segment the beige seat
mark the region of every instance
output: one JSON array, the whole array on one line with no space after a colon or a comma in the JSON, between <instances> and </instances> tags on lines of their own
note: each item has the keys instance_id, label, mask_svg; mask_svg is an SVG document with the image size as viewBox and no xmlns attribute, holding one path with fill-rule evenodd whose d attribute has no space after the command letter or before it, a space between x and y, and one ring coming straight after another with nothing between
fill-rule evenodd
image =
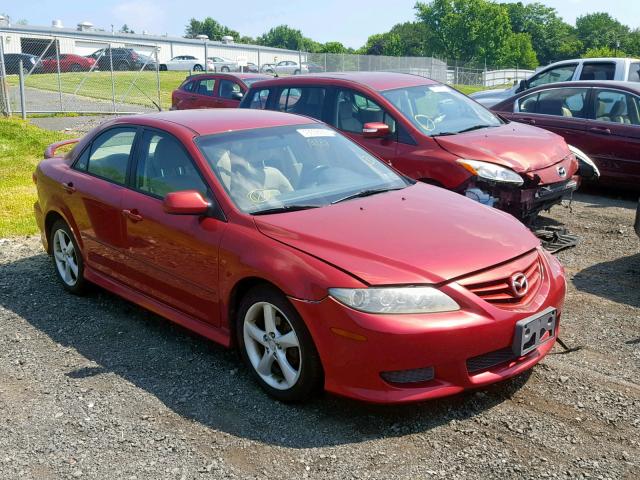
<instances>
[{"instance_id":1,"label":"beige seat","mask_svg":"<svg viewBox=\"0 0 640 480\"><path fill-rule=\"evenodd\" d=\"M612 122L626 124L630 124L631 122L628 115L625 101L621 99L615 102L610 112L610 117Z\"/></svg>"},{"instance_id":2,"label":"beige seat","mask_svg":"<svg viewBox=\"0 0 640 480\"><path fill-rule=\"evenodd\" d=\"M609 115L607 115L607 103L601 100L598 100L598 103L596 111L596 120L605 121L611 121L611 119Z\"/></svg>"}]
</instances>

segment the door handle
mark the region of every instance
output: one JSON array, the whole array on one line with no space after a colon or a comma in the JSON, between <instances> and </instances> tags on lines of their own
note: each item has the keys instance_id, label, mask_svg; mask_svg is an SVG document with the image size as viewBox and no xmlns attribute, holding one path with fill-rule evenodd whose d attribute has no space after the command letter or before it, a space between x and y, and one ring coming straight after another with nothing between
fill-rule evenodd
<instances>
[{"instance_id":1,"label":"door handle","mask_svg":"<svg viewBox=\"0 0 640 480\"><path fill-rule=\"evenodd\" d=\"M77 189L73 186L73 182L64 182L60 185L62 185L62 187L67 193L71 194L75 192L76 190Z\"/></svg>"},{"instance_id":2,"label":"door handle","mask_svg":"<svg viewBox=\"0 0 640 480\"><path fill-rule=\"evenodd\" d=\"M135 223L143 220L143 217L139 214L138 214L136 209L132 210L124 209L123 211L122 209L122 214L133 222Z\"/></svg>"},{"instance_id":3,"label":"door handle","mask_svg":"<svg viewBox=\"0 0 640 480\"><path fill-rule=\"evenodd\" d=\"M593 127L589 128L589 131L597 133L600 133L609 135L611 134L611 130L609 128L603 127Z\"/></svg>"}]
</instances>

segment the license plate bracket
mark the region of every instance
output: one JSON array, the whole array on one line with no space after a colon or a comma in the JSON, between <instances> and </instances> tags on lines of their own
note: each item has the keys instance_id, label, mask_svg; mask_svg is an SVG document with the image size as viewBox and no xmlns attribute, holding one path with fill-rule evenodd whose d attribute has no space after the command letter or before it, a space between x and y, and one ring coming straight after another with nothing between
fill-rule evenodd
<instances>
[{"instance_id":1,"label":"license plate bracket","mask_svg":"<svg viewBox=\"0 0 640 480\"><path fill-rule=\"evenodd\" d=\"M527 318L520 320L516 324L514 340L512 346L513 353L518 357L526 355L541 345L554 338L557 326L557 309L550 307L542 312Z\"/></svg>"}]
</instances>

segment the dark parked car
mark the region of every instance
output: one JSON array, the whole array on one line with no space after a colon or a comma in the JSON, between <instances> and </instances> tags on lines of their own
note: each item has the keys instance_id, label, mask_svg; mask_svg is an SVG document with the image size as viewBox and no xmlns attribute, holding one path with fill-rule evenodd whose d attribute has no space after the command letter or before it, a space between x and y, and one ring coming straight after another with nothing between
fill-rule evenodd
<instances>
[{"instance_id":1,"label":"dark parked car","mask_svg":"<svg viewBox=\"0 0 640 480\"><path fill-rule=\"evenodd\" d=\"M600 181L609 184L637 187L640 181L640 99L640 84L633 82L588 81L557 83L536 88L516 95L494 106L493 110L512 120L537 126L563 136L568 144L575 146L587 154L597 165L601 173Z\"/></svg>"},{"instance_id":2,"label":"dark parked car","mask_svg":"<svg viewBox=\"0 0 640 480\"><path fill-rule=\"evenodd\" d=\"M107 71L111 70L111 65L116 70L123 71L140 70L144 67L145 70L156 70L156 62L151 57L137 52L131 48L104 48L96 51L87 57L97 60L98 65L98 69Z\"/></svg>"},{"instance_id":3,"label":"dark parked car","mask_svg":"<svg viewBox=\"0 0 640 480\"><path fill-rule=\"evenodd\" d=\"M21 59L23 63L23 71L27 73L33 70L35 65L38 64L38 57L33 55L28 54L16 53L9 53L4 55L5 62L5 66L6 74L19 74L19 63Z\"/></svg>"},{"instance_id":4,"label":"dark parked car","mask_svg":"<svg viewBox=\"0 0 640 480\"><path fill-rule=\"evenodd\" d=\"M485 204L507 211L527 223L533 221L539 212L550 208L577 188L577 161L562 138L544 130L505 121L453 88L421 76L388 72L348 72L294 75L254 83L241 102L241 108L277 110L305 115L324 121L383 159L409 177L452 190Z\"/></svg>"},{"instance_id":5,"label":"dark parked car","mask_svg":"<svg viewBox=\"0 0 640 480\"><path fill-rule=\"evenodd\" d=\"M249 73L204 73L190 76L176 89L172 93L172 110L182 110L204 108L237 108L244 94L252 83L257 81L272 78L263 74Z\"/></svg>"}]
</instances>

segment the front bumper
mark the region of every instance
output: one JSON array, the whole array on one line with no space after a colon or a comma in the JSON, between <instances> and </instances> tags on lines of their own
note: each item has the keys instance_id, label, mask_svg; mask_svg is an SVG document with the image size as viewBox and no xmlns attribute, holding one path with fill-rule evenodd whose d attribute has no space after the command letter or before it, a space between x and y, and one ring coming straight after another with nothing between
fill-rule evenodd
<instances>
[{"instance_id":1,"label":"front bumper","mask_svg":"<svg viewBox=\"0 0 640 480\"><path fill-rule=\"evenodd\" d=\"M528 354L518 358L505 358L500 362L489 362L487 368L476 368L477 360L504 351L512 345L516 322L551 307L556 308L560 319L566 287L562 268L556 261L545 254L543 258L548 276L544 285L529 304L530 308L507 310L485 302L455 282L441 287L461 305L461 311L438 314L408 315L373 315L353 310L328 297L318 302L290 299L308 325L320 355L325 373L325 389L330 392L360 400L377 403L403 403L443 397L504 380L527 370L537 363L550 351L558 334ZM382 372L433 369L434 379L425 382L399 385L384 381Z\"/></svg>"}]
</instances>

